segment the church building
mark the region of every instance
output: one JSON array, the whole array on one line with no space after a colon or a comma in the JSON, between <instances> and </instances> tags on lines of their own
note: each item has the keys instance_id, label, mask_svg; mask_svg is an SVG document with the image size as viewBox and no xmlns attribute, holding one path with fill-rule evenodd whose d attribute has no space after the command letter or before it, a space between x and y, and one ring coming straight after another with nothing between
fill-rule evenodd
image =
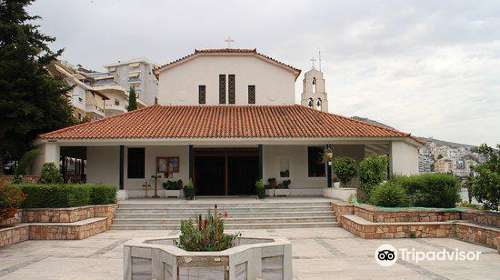
<instances>
[{"instance_id":1,"label":"church building","mask_svg":"<svg viewBox=\"0 0 500 280\"><path fill-rule=\"evenodd\" d=\"M260 179L276 178L277 183L290 179L291 196L322 196L324 189L331 185L331 173L322 158L324 148L330 148L334 156L350 156L358 162L372 154L388 155L392 174L413 174L418 172L418 148L423 144L407 133L329 113L328 100L323 73L314 66L304 74L300 105L295 103L295 84L301 73L298 69L260 53L255 49L240 49L226 48L196 50L191 54L155 69L158 80L158 104L134 111L54 131L39 136L35 144L43 153L37 160L34 173L38 174L43 162L59 163L61 156L74 149L84 151L86 162L86 182L119 185L121 198L144 196L144 182L152 183L152 176L160 176L160 182L181 179L185 185L192 178L198 196L235 196L256 194L255 182Z\"/></svg>"}]
</instances>

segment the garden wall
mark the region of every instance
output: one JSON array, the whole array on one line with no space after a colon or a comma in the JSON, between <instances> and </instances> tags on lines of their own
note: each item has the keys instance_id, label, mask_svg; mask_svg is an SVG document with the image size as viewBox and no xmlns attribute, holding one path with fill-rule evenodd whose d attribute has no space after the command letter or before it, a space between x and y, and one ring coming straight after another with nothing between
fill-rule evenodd
<instances>
[{"instance_id":1,"label":"garden wall","mask_svg":"<svg viewBox=\"0 0 500 280\"><path fill-rule=\"evenodd\" d=\"M118 206L117 204L111 204L107 205L96 205L67 208L24 209L19 212L17 219L10 219L2 222L3 225L18 224L11 227L0 229L0 247L17 243L29 240L74 240L83 239L97 234L109 230L111 224ZM17 224L20 221L24 222Z\"/></svg>"},{"instance_id":2,"label":"garden wall","mask_svg":"<svg viewBox=\"0 0 500 280\"><path fill-rule=\"evenodd\" d=\"M500 243L495 240L500 240L500 228L498 225L500 213L467 210L463 211L448 211L429 209L392 210L378 209L369 205L355 205L343 202L332 202L332 209L337 217L340 226L352 233L362 238L371 239L398 238L454 238L491 247L497 246L500 253Z\"/></svg>"}]
</instances>

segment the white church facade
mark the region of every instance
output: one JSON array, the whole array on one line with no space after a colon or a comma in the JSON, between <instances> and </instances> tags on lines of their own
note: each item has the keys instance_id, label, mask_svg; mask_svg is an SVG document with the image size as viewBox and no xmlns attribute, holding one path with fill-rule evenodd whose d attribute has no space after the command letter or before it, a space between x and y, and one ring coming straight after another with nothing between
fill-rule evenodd
<instances>
[{"instance_id":1,"label":"white church facade","mask_svg":"<svg viewBox=\"0 0 500 280\"><path fill-rule=\"evenodd\" d=\"M119 186L123 197L140 197L144 195L143 183L152 184L152 176L159 176L160 183L170 180L194 181L197 195L223 196L255 194L255 182L259 179L275 178L279 182L290 179L291 195L322 195L326 187L331 185L331 173L322 160L321 155L325 147L332 149L334 156L350 156L359 163L363 158L372 154L388 155L392 174L413 174L418 172L418 148L423 144L407 133L328 113L328 100L323 73L314 67L304 74L301 104L295 104L295 84L302 71L251 49L226 49L197 50L192 54L155 69L159 82L158 105L40 135L35 143L42 151L34 170L36 175L44 162L60 162L61 155L68 155L74 149L82 150L87 162L86 179L87 183L101 183Z\"/></svg>"}]
</instances>

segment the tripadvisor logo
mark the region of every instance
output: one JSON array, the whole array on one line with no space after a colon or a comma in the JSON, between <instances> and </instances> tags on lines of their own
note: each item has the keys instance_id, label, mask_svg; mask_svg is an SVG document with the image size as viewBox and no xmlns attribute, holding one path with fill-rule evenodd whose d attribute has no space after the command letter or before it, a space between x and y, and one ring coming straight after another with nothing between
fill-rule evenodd
<instances>
[{"instance_id":1,"label":"tripadvisor logo","mask_svg":"<svg viewBox=\"0 0 500 280\"><path fill-rule=\"evenodd\" d=\"M375 258L378 264L382 266L391 266L396 263L399 255L401 260L405 261L409 261L417 263L424 260L436 261L441 261L445 260L452 261L463 261L467 260L471 261L475 261L479 260L480 251L469 251L467 252L456 249L453 251L446 250L425 252L415 250L414 248L410 250L406 248L402 248L398 250L393 246L389 244L383 244L378 247L375 252Z\"/></svg>"}]
</instances>

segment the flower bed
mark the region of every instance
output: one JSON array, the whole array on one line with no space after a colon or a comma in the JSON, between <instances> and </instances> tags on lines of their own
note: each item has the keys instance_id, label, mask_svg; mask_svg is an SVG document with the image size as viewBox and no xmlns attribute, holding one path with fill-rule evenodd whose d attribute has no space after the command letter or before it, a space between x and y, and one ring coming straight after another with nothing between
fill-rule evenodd
<instances>
[{"instance_id":1,"label":"flower bed","mask_svg":"<svg viewBox=\"0 0 500 280\"><path fill-rule=\"evenodd\" d=\"M270 280L292 280L291 244L287 239L275 237L271 238L261 237L237 237L235 246L227 250L215 252L189 252L181 249L174 245L178 238L167 238L135 239L126 243L124 247L124 279L132 280L141 279L159 279L163 280L182 279L200 280L205 279L222 279L227 280L260 278Z\"/></svg>"}]
</instances>

